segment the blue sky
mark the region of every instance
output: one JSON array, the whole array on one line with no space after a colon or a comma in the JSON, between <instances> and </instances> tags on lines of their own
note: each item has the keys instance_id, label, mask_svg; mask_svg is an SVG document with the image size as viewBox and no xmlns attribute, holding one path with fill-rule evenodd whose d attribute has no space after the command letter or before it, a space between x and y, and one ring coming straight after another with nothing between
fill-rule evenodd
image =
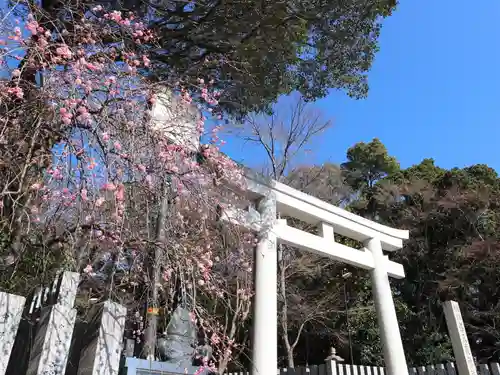
<instances>
[{"instance_id":1,"label":"blue sky","mask_svg":"<svg viewBox=\"0 0 500 375\"><path fill-rule=\"evenodd\" d=\"M326 161L343 162L347 148L360 141L369 141L375 137L380 138L393 156L397 157L403 167L418 163L424 158L432 156L442 168L461 167L478 163L486 163L500 172L500 69L500 0L480 0L473 5L463 0L403 0L393 16L385 20L380 41L381 48L369 77L370 81L370 93L368 99L355 101L340 93L335 92L314 104L328 117L334 121L334 126L313 146L314 152L310 161L320 163ZM258 161L257 153L250 153L248 146L234 141L226 151L234 158L253 164Z\"/></svg>"}]
</instances>

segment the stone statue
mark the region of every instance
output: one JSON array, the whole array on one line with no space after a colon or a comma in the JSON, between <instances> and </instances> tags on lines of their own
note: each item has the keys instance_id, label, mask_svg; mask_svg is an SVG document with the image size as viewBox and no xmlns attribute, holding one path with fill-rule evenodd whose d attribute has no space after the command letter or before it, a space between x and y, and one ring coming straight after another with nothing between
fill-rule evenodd
<instances>
[{"instance_id":1,"label":"stone statue","mask_svg":"<svg viewBox=\"0 0 500 375\"><path fill-rule=\"evenodd\" d=\"M157 345L161 360L167 362L175 364L181 367L187 367L192 366L193 360L195 353L195 346L197 339L197 333L195 324L192 322L189 311L186 309L181 307L177 307L172 316L168 324L166 332L163 337L157 340Z\"/></svg>"},{"instance_id":2,"label":"stone statue","mask_svg":"<svg viewBox=\"0 0 500 375\"><path fill-rule=\"evenodd\" d=\"M330 355L324 360L327 361L332 361L343 362L344 360L344 359L336 354L336 349L333 347L331 347L330 350Z\"/></svg>"}]
</instances>

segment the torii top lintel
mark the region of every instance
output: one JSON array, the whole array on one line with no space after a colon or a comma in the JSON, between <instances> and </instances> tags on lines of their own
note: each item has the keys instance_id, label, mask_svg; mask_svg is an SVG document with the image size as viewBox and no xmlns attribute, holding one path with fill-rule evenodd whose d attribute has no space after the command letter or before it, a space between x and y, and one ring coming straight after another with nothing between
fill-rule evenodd
<instances>
[{"instance_id":1,"label":"torii top lintel","mask_svg":"<svg viewBox=\"0 0 500 375\"><path fill-rule=\"evenodd\" d=\"M277 210L280 214L296 218L307 223L314 224L318 224L322 222L330 224L335 227L335 232L353 239L363 242L372 238L379 238L383 249L387 251L394 251L403 248L403 240L409 238L409 231L396 229L374 222L316 198L284 184L274 180L266 180L252 176L247 175L246 184L247 192L251 193L255 198L264 197L272 193L276 200Z\"/></svg>"}]
</instances>

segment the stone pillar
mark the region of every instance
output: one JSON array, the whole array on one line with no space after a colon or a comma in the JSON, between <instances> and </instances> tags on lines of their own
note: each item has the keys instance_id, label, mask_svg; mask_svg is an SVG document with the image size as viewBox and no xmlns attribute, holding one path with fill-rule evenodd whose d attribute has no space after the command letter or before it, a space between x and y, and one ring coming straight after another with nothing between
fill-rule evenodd
<instances>
[{"instance_id":1,"label":"stone pillar","mask_svg":"<svg viewBox=\"0 0 500 375\"><path fill-rule=\"evenodd\" d=\"M73 272L64 272L59 276L59 281L57 285L57 304L64 306L73 307L75 301L79 283L80 281L80 274Z\"/></svg>"},{"instance_id":2,"label":"stone pillar","mask_svg":"<svg viewBox=\"0 0 500 375\"><path fill-rule=\"evenodd\" d=\"M262 375L275 374L277 367L277 257L277 239L276 235L273 231L276 218L276 201L274 196L265 197L259 202L258 209L261 215L262 225L262 229L260 235L260 239L255 252L254 278L255 286L253 331L252 348L252 375Z\"/></svg>"},{"instance_id":3,"label":"stone pillar","mask_svg":"<svg viewBox=\"0 0 500 375\"><path fill-rule=\"evenodd\" d=\"M0 292L0 375L5 375L15 340L25 304L25 298L23 297L11 294Z\"/></svg>"},{"instance_id":4,"label":"stone pillar","mask_svg":"<svg viewBox=\"0 0 500 375\"><path fill-rule=\"evenodd\" d=\"M472 355L459 306L456 301L447 301L442 304L449 333L451 340L458 371L460 375L477 375L477 371L474 359Z\"/></svg>"},{"instance_id":5,"label":"stone pillar","mask_svg":"<svg viewBox=\"0 0 500 375\"><path fill-rule=\"evenodd\" d=\"M79 280L79 274L71 272L64 272L60 279L59 286L59 290L58 303L52 306L42 307L40 319L38 324L38 328L30 355L28 369L26 375L64 375L69 355L72 337L77 311L73 307Z\"/></svg>"},{"instance_id":6,"label":"stone pillar","mask_svg":"<svg viewBox=\"0 0 500 375\"><path fill-rule=\"evenodd\" d=\"M106 301L95 306L92 315L89 335L95 336L86 347L82 350L77 375L117 375L118 373L122 349L123 349L123 338L127 309L121 305L111 301Z\"/></svg>"},{"instance_id":7,"label":"stone pillar","mask_svg":"<svg viewBox=\"0 0 500 375\"><path fill-rule=\"evenodd\" d=\"M374 268L371 272L373 295L378 319L380 335L383 346L385 365L388 375L408 375L408 371L400 333L391 289L387 272L387 260L384 256L382 249L380 239L374 238L366 241L365 246L372 254L374 262Z\"/></svg>"}]
</instances>

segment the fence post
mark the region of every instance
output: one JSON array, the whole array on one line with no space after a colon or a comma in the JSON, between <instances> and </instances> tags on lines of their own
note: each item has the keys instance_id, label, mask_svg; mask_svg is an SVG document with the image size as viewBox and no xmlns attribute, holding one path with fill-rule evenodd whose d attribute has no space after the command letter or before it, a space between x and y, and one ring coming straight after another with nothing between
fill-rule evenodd
<instances>
[{"instance_id":1,"label":"fence post","mask_svg":"<svg viewBox=\"0 0 500 375\"><path fill-rule=\"evenodd\" d=\"M58 297L57 304L42 308L38 329L30 356L28 368L26 375L43 375L47 374L60 375L64 375L68 358L77 311L73 307L79 280L79 274L71 272L64 272L60 279L59 288L60 292Z\"/></svg>"},{"instance_id":2,"label":"fence post","mask_svg":"<svg viewBox=\"0 0 500 375\"><path fill-rule=\"evenodd\" d=\"M498 363L494 362L495 363L490 363L491 371L493 375L500 375L500 365Z\"/></svg>"},{"instance_id":3,"label":"fence post","mask_svg":"<svg viewBox=\"0 0 500 375\"><path fill-rule=\"evenodd\" d=\"M456 375L456 371L455 366L453 362L450 362L446 364L447 375Z\"/></svg>"},{"instance_id":4,"label":"fence post","mask_svg":"<svg viewBox=\"0 0 500 375\"><path fill-rule=\"evenodd\" d=\"M80 359L77 375L117 375L120 361L127 309L123 306L117 303L110 301L106 301L95 306L91 314L91 322L88 334L94 337L83 350Z\"/></svg>"},{"instance_id":5,"label":"fence post","mask_svg":"<svg viewBox=\"0 0 500 375\"><path fill-rule=\"evenodd\" d=\"M327 361L326 365L327 369L327 375L338 375L337 369L337 365L336 361L330 360L331 361Z\"/></svg>"},{"instance_id":6,"label":"fence post","mask_svg":"<svg viewBox=\"0 0 500 375\"><path fill-rule=\"evenodd\" d=\"M490 375L490 373L489 368L487 364L481 364L478 366L479 368L480 375Z\"/></svg>"},{"instance_id":7,"label":"fence post","mask_svg":"<svg viewBox=\"0 0 500 375\"><path fill-rule=\"evenodd\" d=\"M16 336L25 304L25 298L17 295L0 292L0 375L5 375Z\"/></svg>"},{"instance_id":8,"label":"fence post","mask_svg":"<svg viewBox=\"0 0 500 375\"><path fill-rule=\"evenodd\" d=\"M445 368L443 364L439 364L437 365L436 366L436 374L439 375L447 375Z\"/></svg>"}]
</instances>

